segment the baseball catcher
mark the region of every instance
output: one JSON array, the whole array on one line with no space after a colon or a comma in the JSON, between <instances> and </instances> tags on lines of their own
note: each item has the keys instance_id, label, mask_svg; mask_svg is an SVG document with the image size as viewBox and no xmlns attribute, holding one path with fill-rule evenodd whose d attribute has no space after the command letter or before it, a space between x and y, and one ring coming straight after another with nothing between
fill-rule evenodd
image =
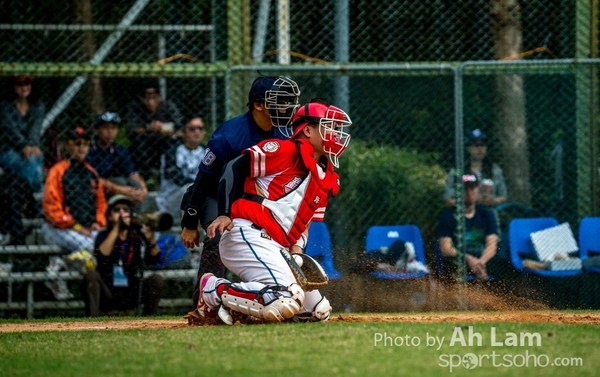
<instances>
[{"instance_id":1,"label":"baseball catcher","mask_svg":"<svg viewBox=\"0 0 600 377\"><path fill-rule=\"evenodd\" d=\"M205 318L218 318L226 324L233 324L235 315L240 314L268 322L292 320L325 321L330 317L331 304L316 288L327 283L327 277L318 263L305 255L290 254L288 250L303 250L306 245L308 227L311 221L323 221L328 199L339 192L339 176L334 170L351 137L344 129L352 124L349 117L342 109L319 101L312 101L298 108L292 120L293 136L288 140L265 140L243 151L242 155L227 164L219 184L219 215L206 230L209 238L221 232L220 247L221 259L227 269L241 278L242 283L234 283L206 272L200 279L200 297L197 313Z\"/></svg>"}]
</instances>

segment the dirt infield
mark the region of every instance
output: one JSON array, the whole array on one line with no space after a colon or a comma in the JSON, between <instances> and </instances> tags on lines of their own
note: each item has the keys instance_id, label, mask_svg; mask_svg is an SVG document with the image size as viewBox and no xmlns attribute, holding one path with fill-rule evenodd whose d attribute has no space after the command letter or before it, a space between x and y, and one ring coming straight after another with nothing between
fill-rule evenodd
<instances>
[{"instance_id":1,"label":"dirt infield","mask_svg":"<svg viewBox=\"0 0 600 377\"><path fill-rule=\"evenodd\" d=\"M333 307L339 313L331 317L330 322L386 322L409 323L447 323L504 322L581 324L600 325L600 311L570 312L556 310L546 304L538 292L524 285L519 286L526 291L517 295L512 291L493 286L445 286L432 279L423 279L416 281L384 281L356 277L346 280L342 278L321 290L330 300ZM186 319L163 319L156 317L139 319L120 318L115 320L59 322L33 322L0 325L0 332L93 330L158 329L180 329L189 327Z\"/></svg>"},{"instance_id":2,"label":"dirt infield","mask_svg":"<svg viewBox=\"0 0 600 377\"><path fill-rule=\"evenodd\" d=\"M528 312L497 312L475 313L454 313L450 314L442 313L398 314L339 314L330 319L330 322L346 322L350 323L361 322L427 323L445 323L500 322L547 323L578 324L587 324L600 325L600 313L596 312L582 313L570 313L547 311L530 311ZM189 327L185 319L174 319L164 320L158 319L145 319L75 322L38 322L0 325L0 333L7 332L61 331L97 330L162 329L181 329Z\"/></svg>"}]
</instances>

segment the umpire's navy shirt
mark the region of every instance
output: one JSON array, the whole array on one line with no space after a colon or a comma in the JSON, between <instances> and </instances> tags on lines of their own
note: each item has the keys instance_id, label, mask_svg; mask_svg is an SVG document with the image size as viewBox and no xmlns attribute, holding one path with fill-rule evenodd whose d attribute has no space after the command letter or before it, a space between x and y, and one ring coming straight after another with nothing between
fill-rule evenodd
<instances>
[{"instance_id":1,"label":"umpire's navy shirt","mask_svg":"<svg viewBox=\"0 0 600 377\"><path fill-rule=\"evenodd\" d=\"M284 140L287 139L276 126L269 131L265 131L261 129L252 116L251 112L249 111L241 115L226 121L219 126L213 134L207 146L206 153L199 167L199 170L208 174L220 177L223 167L230 161L239 156L244 149L251 147L263 140L271 138L275 138ZM218 189L218 179L214 180L210 180L212 188L204 186L205 194L216 198Z\"/></svg>"}]
</instances>

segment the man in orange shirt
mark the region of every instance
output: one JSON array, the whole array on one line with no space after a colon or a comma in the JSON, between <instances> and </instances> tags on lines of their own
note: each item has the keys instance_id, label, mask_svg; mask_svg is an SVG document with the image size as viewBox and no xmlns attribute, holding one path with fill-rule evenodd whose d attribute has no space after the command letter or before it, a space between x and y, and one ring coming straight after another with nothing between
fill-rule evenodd
<instances>
[{"instance_id":1,"label":"man in orange shirt","mask_svg":"<svg viewBox=\"0 0 600 377\"><path fill-rule=\"evenodd\" d=\"M44 189L42 203L42 210L46 220L41 229L47 243L58 245L71 252L78 251L84 249L92 252L94 248L94 240L99 230L106 226L106 216L107 204L102 184L98 175L92 166L85 160L90 149L91 137L80 127L68 133L65 145L69 157L57 163L49 170Z\"/></svg>"}]
</instances>

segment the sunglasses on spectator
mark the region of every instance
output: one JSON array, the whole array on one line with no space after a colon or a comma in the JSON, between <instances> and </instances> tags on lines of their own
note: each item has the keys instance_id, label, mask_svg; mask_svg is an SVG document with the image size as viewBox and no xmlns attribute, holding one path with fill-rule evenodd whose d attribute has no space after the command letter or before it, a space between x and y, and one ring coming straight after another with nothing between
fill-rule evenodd
<instances>
[{"instance_id":1,"label":"sunglasses on spectator","mask_svg":"<svg viewBox=\"0 0 600 377\"><path fill-rule=\"evenodd\" d=\"M114 213L117 213L121 211L128 213L130 212L130 208L128 206L124 206L125 205L121 206L117 206L113 207L111 211Z\"/></svg>"},{"instance_id":2,"label":"sunglasses on spectator","mask_svg":"<svg viewBox=\"0 0 600 377\"><path fill-rule=\"evenodd\" d=\"M196 131L203 131L204 129L205 128L201 126L198 126L194 127L189 127L187 128L188 130L193 132Z\"/></svg>"},{"instance_id":3,"label":"sunglasses on spectator","mask_svg":"<svg viewBox=\"0 0 600 377\"><path fill-rule=\"evenodd\" d=\"M83 139L78 139L76 140L68 140L67 143L68 145L83 146L88 146L91 144L91 140Z\"/></svg>"}]
</instances>

